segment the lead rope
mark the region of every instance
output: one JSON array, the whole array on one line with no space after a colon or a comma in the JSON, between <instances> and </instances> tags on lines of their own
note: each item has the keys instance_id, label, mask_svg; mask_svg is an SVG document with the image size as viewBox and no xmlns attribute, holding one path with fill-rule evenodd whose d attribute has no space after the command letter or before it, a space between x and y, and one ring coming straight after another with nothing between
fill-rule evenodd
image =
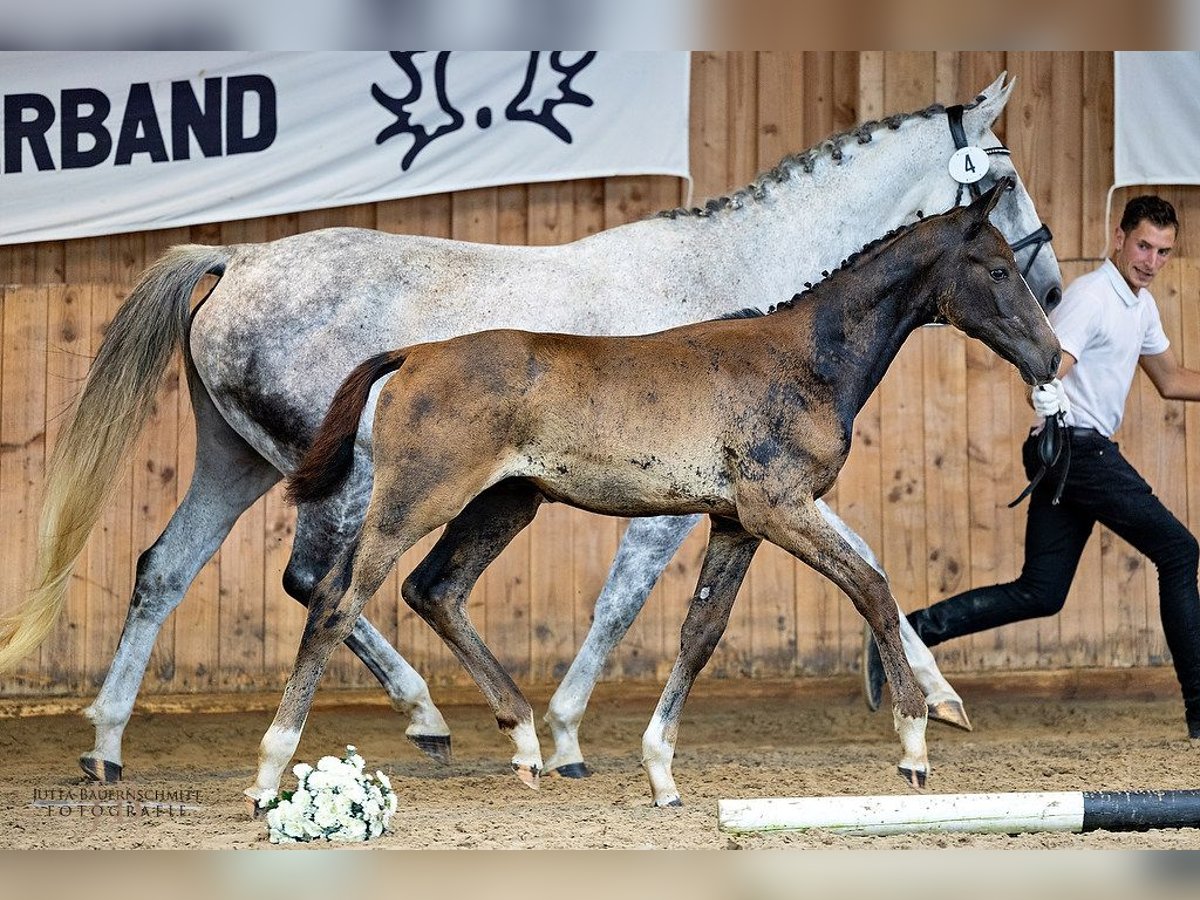
<instances>
[{"instance_id":1,"label":"lead rope","mask_svg":"<svg viewBox=\"0 0 1200 900\"><path fill-rule=\"evenodd\" d=\"M1044 426L1038 437L1036 450L1041 467L1018 497L1008 504L1008 508L1014 508L1030 495L1044 477L1062 458L1062 462L1051 504L1058 505L1065 488L1065 484L1071 461L1071 448L1069 431L1065 421L1065 414L1060 412L1053 416L1046 418Z\"/></svg>"}]
</instances>

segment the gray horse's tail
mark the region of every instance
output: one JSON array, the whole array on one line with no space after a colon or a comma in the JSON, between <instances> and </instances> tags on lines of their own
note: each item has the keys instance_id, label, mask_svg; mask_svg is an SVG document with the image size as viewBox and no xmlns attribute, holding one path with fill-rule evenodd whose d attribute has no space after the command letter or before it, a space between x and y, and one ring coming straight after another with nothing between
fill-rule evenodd
<instances>
[{"instance_id":1,"label":"gray horse's tail","mask_svg":"<svg viewBox=\"0 0 1200 900\"><path fill-rule=\"evenodd\" d=\"M353 461L354 445L362 413L373 385L378 379L401 368L409 351L403 349L373 356L356 367L340 385L313 442L287 481L286 499L295 504L324 500L336 491L348 475Z\"/></svg>"},{"instance_id":2,"label":"gray horse's tail","mask_svg":"<svg viewBox=\"0 0 1200 900\"><path fill-rule=\"evenodd\" d=\"M92 529L118 481L120 470L151 412L160 381L176 349L183 344L187 331L191 293L205 274L221 275L230 253L224 248L194 245L173 247L150 267L114 317L89 372L83 392L60 433L47 467L33 586L15 610L0 619L0 671L8 670L43 641L60 613L74 567Z\"/></svg>"}]
</instances>

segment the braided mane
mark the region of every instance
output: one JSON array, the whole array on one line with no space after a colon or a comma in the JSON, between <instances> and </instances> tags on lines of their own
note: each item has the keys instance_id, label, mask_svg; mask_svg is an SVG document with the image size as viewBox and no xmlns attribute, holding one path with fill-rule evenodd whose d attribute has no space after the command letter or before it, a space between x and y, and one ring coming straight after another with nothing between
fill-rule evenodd
<instances>
[{"instance_id":1,"label":"braided mane","mask_svg":"<svg viewBox=\"0 0 1200 900\"><path fill-rule=\"evenodd\" d=\"M917 119L928 119L946 112L944 104L936 103L911 113L892 115L879 120L870 120L851 129L834 135L803 151L787 155L773 168L760 174L747 186L727 195L708 200L702 207L685 208L679 207L655 213L656 217L674 219L682 217L707 218L718 212L728 209L740 209L750 202L759 202L766 198L770 187L787 181L799 173L811 175L819 159L827 158L840 165L844 155L843 148L852 141L860 146L872 142L876 132L886 129L896 131L906 122ZM986 98L980 94L970 103L964 105L964 109L972 109Z\"/></svg>"}]
</instances>

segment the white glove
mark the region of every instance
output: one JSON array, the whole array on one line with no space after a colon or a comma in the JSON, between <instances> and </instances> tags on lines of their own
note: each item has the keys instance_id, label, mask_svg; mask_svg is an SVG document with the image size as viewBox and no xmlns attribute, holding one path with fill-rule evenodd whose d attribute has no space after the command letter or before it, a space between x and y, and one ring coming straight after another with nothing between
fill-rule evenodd
<instances>
[{"instance_id":1,"label":"white glove","mask_svg":"<svg viewBox=\"0 0 1200 900\"><path fill-rule=\"evenodd\" d=\"M1034 410L1042 417L1049 418L1060 413L1068 413L1070 409L1070 404L1060 379L1055 378L1051 382L1034 387L1032 391L1031 400Z\"/></svg>"}]
</instances>

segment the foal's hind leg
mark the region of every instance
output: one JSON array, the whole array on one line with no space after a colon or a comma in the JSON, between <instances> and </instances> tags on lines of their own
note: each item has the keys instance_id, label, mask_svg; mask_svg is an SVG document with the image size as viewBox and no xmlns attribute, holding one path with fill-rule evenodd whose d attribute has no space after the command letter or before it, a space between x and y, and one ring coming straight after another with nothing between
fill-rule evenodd
<instances>
[{"instance_id":1,"label":"foal's hind leg","mask_svg":"<svg viewBox=\"0 0 1200 900\"><path fill-rule=\"evenodd\" d=\"M628 630L645 603L657 579L687 536L702 517L694 516L639 518L630 521L594 610L593 620L584 642L551 700L544 721L550 726L556 748L547 763L547 770L568 777L583 777L590 774L584 762L578 739L579 726L589 699L606 661Z\"/></svg>"},{"instance_id":2,"label":"foal's hind leg","mask_svg":"<svg viewBox=\"0 0 1200 900\"><path fill-rule=\"evenodd\" d=\"M682 806L671 770L682 707L697 676L709 659L726 627L733 602L760 540L744 531L738 523L714 517L705 558L699 580L682 627L680 652L642 741L642 763L650 780L654 806Z\"/></svg>"},{"instance_id":3,"label":"foal's hind leg","mask_svg":"<svg viewBox=\"0 0 1200 900\"><path fill-rule=\"evenodd\" d=\"M929 769L925 737L927 718L926 704L904 654L899 632L898 608L885 578L862 558L829 523L812 502L796 507L771 506L764 501L754 513L753 530L794 555L830 579L850 597L875 634L885 670L892 685L894 722L904 750L898 769L901 776L915 787L924 787Z\"/></svg>"},{"instance_id":4,"label":"foal's hind leg","mask_svg":"<svg viewBox=\"0 0 1200 900\"><path fill-rule=\"evenodd\" d=\"M392 645L364 616L359 616L346 643L382 684L396 709L410 718L405 734L419 749L438 762L448 764L451 757L450 729L432 700L426 682ZM318 583L327 573L340 550L351 543L361 524L366 500L358 500L369 488L369 480L356 477L352 481L368 481L364 491L356 491L353 485L340 491L335 501L303 506L299 511L292 553L284 574L284 587L289 594L307 606Z\"/></svg>"},{"instance_id":5,"label":"foal's hind leg","mask_svg":"<svg viewBox=\"0 0 1200 900\"><path fill-rule=\"evenodd\" d=\"M482 573L520 531L532 521L543 498L534 486L520 480L503 482L483 492L449 523L434 548L407 578L401 590L407 603L438 633L475 680L494 711L500 729L512 739L516 747L511 763L520 780L536 789L542 761L531 707L511 678L487 648L467 616L467 601L472 588Z\"/></svg>"},{"instance_id":6,"label":"foal's hind leg","mask_svg":"<svg viewBox=\"0 0 1200 900\"><path fill-rule=\"evenodd\" d=\"M83 712L95 725L95 747L80 757L80 766L91 779L113 782L120 779L122 768L122 738L155 641L167 616L178 606L196 575L221 544L240 515L280 478L278 471L254 451L218 417L206 395L193 391L193 405L197 420L197 443L195 469L187 494L156 542L140 556L127 618L105 680L94 702Z\"/></svg>"}]
</instances>

